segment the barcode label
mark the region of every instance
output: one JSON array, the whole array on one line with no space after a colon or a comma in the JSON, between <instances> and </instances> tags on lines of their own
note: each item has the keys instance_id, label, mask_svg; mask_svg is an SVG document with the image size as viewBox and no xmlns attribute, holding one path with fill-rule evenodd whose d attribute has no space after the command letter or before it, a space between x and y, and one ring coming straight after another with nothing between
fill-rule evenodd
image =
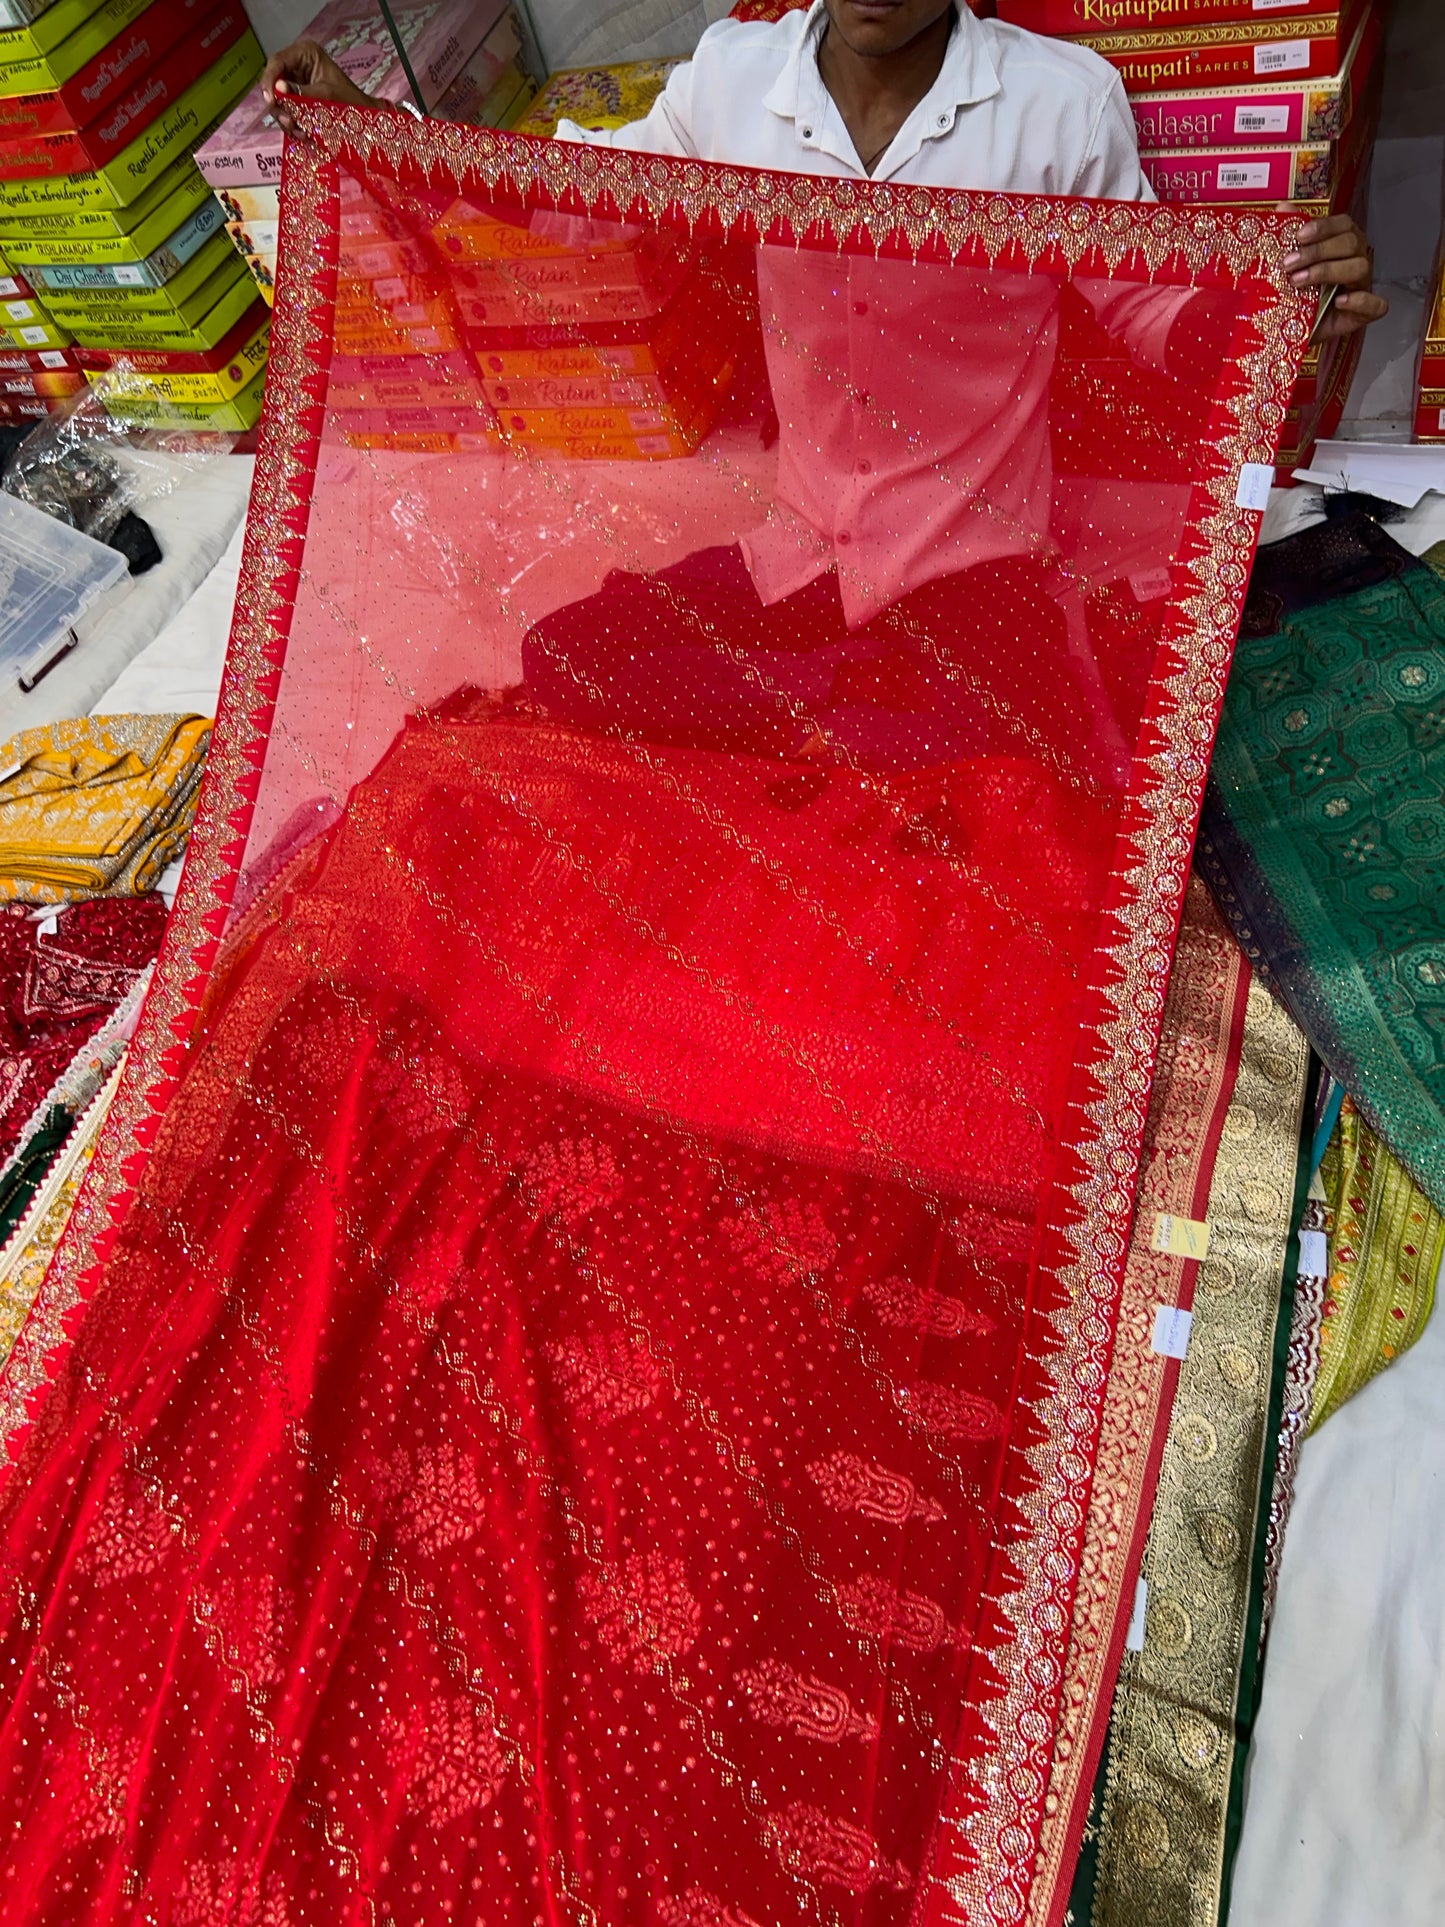
<instances>
[{"instance_id":1,"label":"barcode label","mask_svg":"<svg viewBox=\"0 0 1445 1927\"><path fill-rule=\"evenodd\" d=\"M1254 12L1263 12L1282 11L1290 9L1300 9L1306 4L1306 0L1252 0Z\"/></svg>"},{"instance_id":2,"label":"barcode label","mask_svg":"<svg viewBox=\"0 0 1445 1927\"><path fill-rule=\"evenodd\" d=\"M9 277L0 278L0 295L7 296L17 296L20 292L20 284L16 279Z\"/></svg>"},{"instance_id":3,"label":"barcode label","mask_svg":"<svg viewBox=\"0 0 1445 1927\"><path fill-rule=\"evenodd\" d=\"M1236 109L1234 131L1238 135L1280 134L1288 132L1289 120L1289 109L1286 104L1265 106L1241 106Z\"/></svg>"},{"instance_id":4,"label":"barcode label","mask_svg":"<svg viewBox=\"0 0 1445 1927\"><path fill-rule=\"evenodd\" d=\"M143 281L143 271L141 267L136 265L118 265L114 271L114 278L117 285L141 285Z\"/></svg>"},{"instance_id":5,"label":"barcode label","mask_svg":"<svg viewBox=\"0 0 1445 1927\"><path fill-rule=\"evenodd\" d=\"M65 353L51 350L42 352L39 358L43 367L49 369L63 369L67 365Z\"/></svg>"},{"instance_id":6,"label":"barcode label","mask_svg":"<svg viewBox=\"0 0 1445 1927\"><path fill-rule=\"evenodd\" d=\"M1311 42L1304 40L1255 47L1254 53L1254 72L1259 75L1308 70L1311 54Z\"/></svg>"},{"instance_id":7,"label":"barcode label","mask_svg":"<svg viewBox=\"0 0 1445 1927\"><path fill-rule=\"evenodd\" d=\"M43 326L22 328L18 331L20 340L27 346L40 346L46 341L46 330Z\"/></svg>"},{"instance_id":8,"label":"barcode label","mask_svg":"<svg viewBox=\"0 0 1445 1927\"><path fill-rule=\"evenodd\" d=\"M1270 169L1268 163L1246 163L1242 164L1221 165L1218 170L1218 183L1220 191L1253 191L1267 188L1270 180Z\"/></svg>"},{"instance_id":9,"label":"barcode label","mask_svg":"<svg viewBox=\"0 0 1445 1927\"><path fill-rule=\"evenodd\" d=\"M33 320L37 318L37 313L33 304L28 301L22 300L5 303L5 313L10 320L18 322Z\"/></svg>"}]
</instances>

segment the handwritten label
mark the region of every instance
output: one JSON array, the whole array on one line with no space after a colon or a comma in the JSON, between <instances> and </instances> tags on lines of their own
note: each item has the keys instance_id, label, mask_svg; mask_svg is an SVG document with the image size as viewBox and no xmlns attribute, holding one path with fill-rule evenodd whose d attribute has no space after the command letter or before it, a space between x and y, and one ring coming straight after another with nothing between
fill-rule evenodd
<instances>
[{"instance_id":1,"label":"handwritten label","mask_svg":"<svg viewBox=\"0 0 1445 1927\"><path fill-rule=\"evenodd\" d=\"M1274 481L1274 469L1270 464L1247 463L1242 465L1236 497L1236 507L1263 513L1267 506Z\"/></svg>"},{"instance_id":2,"label":"handwritten label","mask_svg":"<svg viewBox=\"0 0 1445 1927\"><path fill-rule=\"evenodd\" d=\"M1157 1355L1164 1358L1183 1361L1187 1356L1192 1328L1192 1313L1175 1306L1161 1304L1156 1311L1151 1349Z\"/></svg>"},{"instance_id":3,"label":"handwritten label","mask_svg":"<svg viewBox=\"0 0 1445 1927\"><path fill-rule=\"evenodd\" d=\"M1147 1614L1148 1585L1142 1578L1137 1581L1134 1606L1126 1638L1126 1650L1140 1654L1144 1649Z\"/></svg>"},{"instance_id":4,"label":"handwritten label","mask_svg":"<svg viewBox=\"0 0 1445 1927\"><path fill-rule=\"evenodd\" d=\"M1161 1213L1156 1216L1151 1246L1154 1251L1187 1259L1200 1260L1207 1256L1210 1240L1209 1224L1166 1213Z\"/></svg>"},{"instance_id":5,"label":"handwritten label","mask_svg":"<svg viewBox=\"0 0 1445 1927\"><path fill-rule=\"evenodd\" d=\"M1299 1232L1299 1271L1304 1276L1318 1279L1328 1277L1328 1244L1325 1232L1315 1229L1304 1229Z\"/></svg>"}]
</instances>

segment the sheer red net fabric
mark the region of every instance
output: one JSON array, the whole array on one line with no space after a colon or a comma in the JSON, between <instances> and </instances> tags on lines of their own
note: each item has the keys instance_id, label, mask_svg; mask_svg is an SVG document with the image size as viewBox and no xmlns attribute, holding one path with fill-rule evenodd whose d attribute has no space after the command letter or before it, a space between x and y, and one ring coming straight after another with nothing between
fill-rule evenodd
<instances>
[{"instance_id":1,"label":"sheer red net fabric","mask_svg":"<svg viewBox=\"0 0 1445 1927\"><path fill-rule=\"evenodd\" d=\"M1259 517L1238 502L1270 458L1306 321L1278 283L1283 221L795 182L311 108L288 157L276 353L222 717L182 901L96 1176L8 1375L0 1769L8 1921L728 1924L1010 1920L1028 1906L1163 999L1208 748Z\"/></svg>"}]
</instances>

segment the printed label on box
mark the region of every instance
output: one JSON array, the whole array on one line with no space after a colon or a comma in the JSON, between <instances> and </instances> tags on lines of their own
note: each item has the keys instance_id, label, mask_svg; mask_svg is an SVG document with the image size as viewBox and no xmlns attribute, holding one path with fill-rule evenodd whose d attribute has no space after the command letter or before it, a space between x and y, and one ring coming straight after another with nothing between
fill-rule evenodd
<instances>
[{"instance_id":1,"label":"printed label on box","mask_svg":"<svg viewBox=\"0 0 1445 1927\"><path fill-rule=\"evenodd\" d=\"M1237 106L1234 122L1235 135L1286 134L1289 130L1290 110L1286 104L1263 106L1243 105Z\"/></svg>"},{"instance_id":2,"label":"printed label on box","mask_svg":"<svg viewBox=\"0 0 1445 1927\"><path fill-rule=\"evenodd\" d=\"M1304 40L1257 46L1254 51L1254 70L1257 75L1269 75L1287 72L1308 71L1311 59L1311 42Z\"/></svg>"},{"instance_id":3,"label":"printed label on box","mask_svg":"<svg viewBox=\"0 0 1445 1927\"><path fill-rule=\"evenodd\" d=\"M1264 163L1222 164L1218 168L1218 186L1223 191L1246 191L1268 188L1271 169Z\"/></svg>"}]
</instances>

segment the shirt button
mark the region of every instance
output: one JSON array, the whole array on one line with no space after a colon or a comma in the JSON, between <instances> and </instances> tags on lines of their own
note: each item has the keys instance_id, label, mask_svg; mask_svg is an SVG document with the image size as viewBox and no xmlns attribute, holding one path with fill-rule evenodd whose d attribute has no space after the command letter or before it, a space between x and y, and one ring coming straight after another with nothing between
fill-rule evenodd
<instances>
[{"instance_id":1,"label":"shirt button","mask_svg":"<svg viewBox=\"0 0 1445 1927\"><path fill-rule=\"evenodd\" d=\"M940 129L946 128L949 124L949 117L945 114L939 116L937 123Z\"/></svg>"},{"instance_id":2,"label":"shirt button","mask_svg":"<svg viewBox=\"0 0 1445 1927\"><path fill-rule=\"evenodd\" d=\"M809 141L813 136L813 129L810 127L803 127L801 131L804 139Z\"/></svg>"},{"instance_id":3,"label":"shirt button","mask_svg":"<svg viewBox=\"0 0 1445 1927\"><path fill-rule=\"evenodd\" d=\"M865 316L868 312L868 303L864 300L857 300L854 304L854 311L857 316Z\"/></svg>"}]
</instances>

